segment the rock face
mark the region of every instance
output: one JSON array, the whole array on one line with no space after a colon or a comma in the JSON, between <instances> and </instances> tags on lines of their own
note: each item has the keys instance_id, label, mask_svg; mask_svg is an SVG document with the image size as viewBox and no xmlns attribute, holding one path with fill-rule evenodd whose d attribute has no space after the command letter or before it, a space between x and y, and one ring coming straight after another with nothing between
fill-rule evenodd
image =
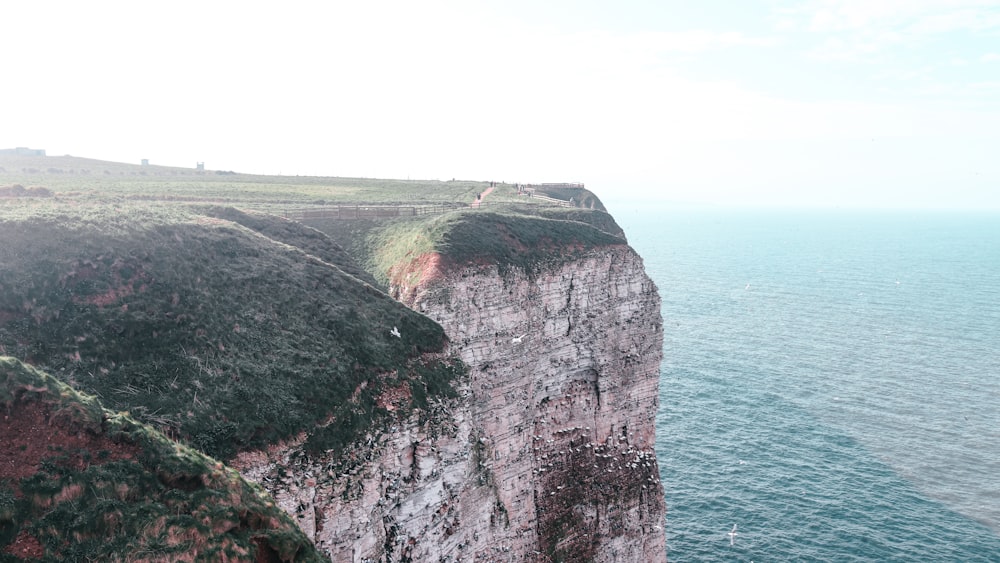
<instances>
[{"instance_id":1,"label":"rock face","mask_svg":"<svg viewBox=\"0 0 1000 563\"><path fill-rule=\"evenodd\" d=\"M637 254L625 244L590 249L529 274L516 268L501 273L496 265L449 266L433 257L414 261L434 271L422 271L417 286L392 288L399 300L439 322L448 334L452 349L471 369L460 385L460 398L409 418L333 461L333 457L306 455L296 443L257 454L243 454L234 464L248 477L267 487L333 561L665 561L664 502L653 446L662 332L659 297Z\"/></svg>"}]
</instances>

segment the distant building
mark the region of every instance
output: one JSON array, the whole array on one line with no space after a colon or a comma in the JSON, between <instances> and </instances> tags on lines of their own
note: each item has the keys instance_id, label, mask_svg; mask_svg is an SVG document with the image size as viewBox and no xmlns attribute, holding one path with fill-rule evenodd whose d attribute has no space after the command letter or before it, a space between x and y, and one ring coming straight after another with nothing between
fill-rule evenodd
<instances>
[{"instance_id":1,"label":"distant building","mask_svg":"<svg viewBox=\"0 0 1000 563\"><path fill-rule=\"evenodd\" d=\"M25 147L19 147L12 149L0 149L0 154L16 155L21 156L46 156L46 151L43 149L32 149Z\"/></svg>"},{"instance_id":2,"label":"distant building","mask_svg":"<svg viewBox=\"0 0 1000 563\"><path fill-rule=\"evenodd\" d=\"M149 164L149 160L147 159L142 159L141 161L141 165L144 166L148 166Z\"/></svg>"},{"instance_id":3,"label":"distant building","mask_svg":"<svg viewBox=\"0 0 1000 563\"><path fill-rule=\"evenodd\" d=\"M196 169L199 170L204 170L204 162L197 162L196 165Z\"/></svg>"}]
</instances>

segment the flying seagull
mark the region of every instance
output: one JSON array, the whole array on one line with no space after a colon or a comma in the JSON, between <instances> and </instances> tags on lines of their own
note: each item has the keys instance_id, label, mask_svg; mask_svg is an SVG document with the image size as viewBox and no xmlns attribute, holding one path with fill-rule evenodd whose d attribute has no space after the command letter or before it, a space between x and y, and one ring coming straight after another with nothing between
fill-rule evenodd
<instances>
[{"instance_id":1,"label":"flying seagull","mask_svg":"<svg viewBox=\"0 0 1000 563\"><path fill-rule=\"evenodd\" d=\"M735 542L735 538L738 534L737 530L737 526L735 523L732 529L727 535L729 536L730 540L731 546L734 546Z\"/></svg>"},{"instance_id":2,"label":"flying seagull","mask_svg":"<svg viewBox=\"0 0 1000 563\"><path fill-rule=\"evenodd\" d=\"M525 333L517 337L512 338L512 344L519 344L526 335L528 333Z\"/></svg>"},{"instance_id":3,"label":"flying seagull","mask_svg":"<svg viewBox=\"0 0 1000 563\"><path fill-rule=\"evenodd\" d=\"M401 339L401 335L396 326L394 326L390 332L391 335L396 337Z\"/></svg>"}]
</instances>

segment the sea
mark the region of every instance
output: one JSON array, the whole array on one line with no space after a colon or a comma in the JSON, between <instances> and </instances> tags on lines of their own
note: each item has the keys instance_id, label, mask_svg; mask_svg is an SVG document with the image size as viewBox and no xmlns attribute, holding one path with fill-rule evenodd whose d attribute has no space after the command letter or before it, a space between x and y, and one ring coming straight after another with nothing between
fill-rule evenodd
<instances>
[{"instance_id":1,"label":"sea","mask_svg":"<svg viewBox=\"0 0 1000 563\"><path fill-rule=\"evenodd\" d=\"M695 209L624 209L612 210L663 297L664 344L657 429L657 455L668 508L665 524L669 562L733 561L867 561L1000 562L1000 214L981 213Z\"/></svg>"}]
</instances>

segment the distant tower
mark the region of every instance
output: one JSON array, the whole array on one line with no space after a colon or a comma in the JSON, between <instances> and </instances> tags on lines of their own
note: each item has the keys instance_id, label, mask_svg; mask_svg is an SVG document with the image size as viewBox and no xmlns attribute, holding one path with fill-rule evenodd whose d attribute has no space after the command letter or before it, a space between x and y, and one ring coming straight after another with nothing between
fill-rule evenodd
<instances>
[{"instance_id":1,"label":"distant tower","mask_svg":"<svg viewBox=\"0 0 1000 563\"><path fill-rule=\"evenodd\" d=\"M196 165L196 169L199 170L203 171L204 169L204 162L197 162Z\"/></svg>"},{"instance_id":2,"label":"distant tower","mask_svg":"<svg viewBox=\"0 0 1000 563\"><path fill-rule=\"evenodd\" d=\"M141 165L144 166L148 166L149 164L149 160L147 159L142 159L141 161Z\"/></svg>"}]
</instances>

